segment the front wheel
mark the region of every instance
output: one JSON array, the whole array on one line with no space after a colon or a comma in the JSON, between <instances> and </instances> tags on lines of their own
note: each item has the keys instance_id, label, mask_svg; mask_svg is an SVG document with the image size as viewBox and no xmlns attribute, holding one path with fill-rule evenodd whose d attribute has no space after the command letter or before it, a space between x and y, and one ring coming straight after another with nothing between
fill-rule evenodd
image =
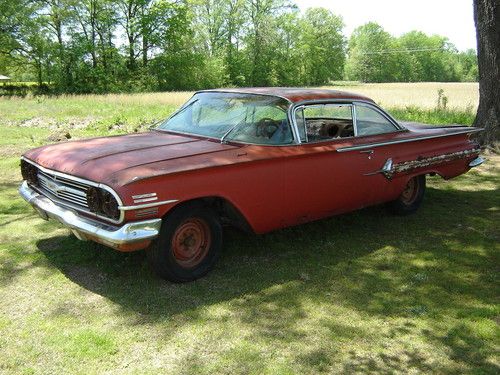
<instances>
[{"instance_id":1,"label":"front wheel","mask_svg":"<svg viewBox=\"0 0 500 375\"><path fill-rule=\"evenodd\" d=\"M213 267L219 255L222 244L222 228L217 215L210 209L200 204L187 204L176 209L164 219L159 236L152 244L148 250L148 259L155 272L162 278L175 282L185 282L194 280L203 276Z\"/></svg>"},{"instance_id":2,"label":"front wheel","mask_svg":"<svg viewBox=\"0 0 500 375\"><path fill-rule=\"evenodd\" d=\"M408 215L414 213L420 206L423 200L426 187L426 180L425 175L421 175L412 178L408 182L400 196L395 200L388 203L388 207L392 213L399 215Z\"/></svg>"}]
</instances>

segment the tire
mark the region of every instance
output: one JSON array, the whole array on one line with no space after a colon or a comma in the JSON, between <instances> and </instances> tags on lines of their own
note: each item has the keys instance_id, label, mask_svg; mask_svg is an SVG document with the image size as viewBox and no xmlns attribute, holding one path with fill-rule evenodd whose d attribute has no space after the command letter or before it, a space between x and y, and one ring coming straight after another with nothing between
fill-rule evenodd
<instances>
[{"instance_id":1,"label":"tire","mask_svg":"<svg viewBox=\"0 0 500 375\"><path fill-rule=\"evenodd\" d=\"M219 257L222 244L222 228L218 217L214 211L197 203L183 205L167 215L162 224L159 237L153 242L147 252L149 263L158 276L167 280L178 283L192 281L201 277L211 270Z\"/></svg>"},{"instance_id":2,"label":"tire","mask_svg":"<svg viewBox=\"0 0 500 375\"><path fill-rule=\"evenodd\" d=\"M412 178L408 182L404 190L398 198L398 199L388 203L388 207L390 211L394 214L403 216L411 214L417 211L421 204L423 200L426 188L426 179L425 175L421 175Z\"/></svg>"}]
</instances>

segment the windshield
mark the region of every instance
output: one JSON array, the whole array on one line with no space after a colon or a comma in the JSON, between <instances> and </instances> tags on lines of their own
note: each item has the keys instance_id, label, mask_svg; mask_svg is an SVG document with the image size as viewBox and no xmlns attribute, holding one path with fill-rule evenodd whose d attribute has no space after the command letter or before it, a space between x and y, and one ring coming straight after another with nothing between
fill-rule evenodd
<instances>
[{"instance_id":1,"label":"windshield","mask_svg":"<svg viewBox=\"0 0 500 375\"><path fill-rule=\"evenodd\" d=\"M223 141L238 141L246 143L263 144L290 144L293 139L287 116L287 111L289 104L285 99L270 96L235 93L209 92L196 93L177 113L161 124L157 129L188 134L217 138Z\"/></svg>"}]
</instances>

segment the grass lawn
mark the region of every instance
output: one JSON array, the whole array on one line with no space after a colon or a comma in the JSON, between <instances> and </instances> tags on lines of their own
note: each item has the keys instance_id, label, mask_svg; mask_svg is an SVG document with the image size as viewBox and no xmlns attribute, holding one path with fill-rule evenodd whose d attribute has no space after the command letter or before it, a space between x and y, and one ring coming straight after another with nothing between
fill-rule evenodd
<instances>
[{"instance_id":1,"label":"grass lawn","mask_svg":"<svg viewBox=\"0 0 500 375\"><path fill-rule=\"evenodd\" d=\"M53 129L88 129L91 133L113 131L134 131L144 129L153 123L168 116L191 96L192 92L117 94L99 95L64 95L57 97L42 97L12 98L0 97L0 124L21 125L25 127L47 127ZM372 98L399 120L421 122L432 124L456 124L471 125L474 119L479 96L477 83L404 83L358 84L350 82L344 83L339 82L327 88L349 91L362 94ZM437 109L438 92L441 88L448 99L447 109Z\"/></svg>"},{"instance_id":2,"label":"grass lawn","mask_svg":"<svg viewBox=\"0 0 500 375\"><path fill-rule=\"evenodd\" d=\"M500 269L500 156L487 155L488 162L469 173L447 182L435 177L429 178L425 202L417 214L405 218L391 216L380 206L260 236L251 236L227 228L223 255L215 269L204 278L181 286L160 280L151 273L143 253L124 254L87 242L80 242L57 224L40 220L16 192L21 178L18 170L19 156L26 149L45 143L57 126L22 127L12 119L16 111L0 120L0 374L114 373L247 374L383 373L498 374L500 370ZM125 125L109 128L85 126L70 131L74 137L130 130L140 125L135 119ZM37 112L21 100L24 110ZM74 117L79 121L87 115L82 112ZM6 108L0 100L0 114Z\"/></svg>"}]
</instances>

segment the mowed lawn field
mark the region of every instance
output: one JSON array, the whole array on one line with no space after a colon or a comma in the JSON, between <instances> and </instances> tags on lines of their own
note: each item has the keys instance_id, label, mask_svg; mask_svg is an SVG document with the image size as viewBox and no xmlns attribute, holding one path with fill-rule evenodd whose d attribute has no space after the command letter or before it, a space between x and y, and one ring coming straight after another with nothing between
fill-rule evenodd
<instances>
[{"instance_id":1,"label":"mowed lawn field","mask_svg":"<svg viewBox=\"0 0 500 375\"><path fill-rule=\"evenodd\" d=\"M327 373L368 374L458 374L498 374L500 370L500 156L488 153L484 165L448 182L431 176L422 208L415 214L407 217L390 216L382 205L257 237L226 228L223 255L214 270L202 279L186 284L174 284L158 279L149 269L143 252L123 254L89 242L81 242L56 223L43 221L16 193L20 183L19 156L24 150L70 136L74 138L137 131L168 115L191 94L146 94L13 99L0 99L0 374L159 374L310 374ZM419 95L427 95L437 101L437 84L410 100L388 106L402 110L420 105ZM370 90L382 96L389 85L349 86L350 91ZM435 110L422 104L415 114ZM400 93L425 85L406 85ZM464 99L459 111L467 112L469 104ZM453 106L451 90L444 90Z\"/></svg>"}]
</instances>

